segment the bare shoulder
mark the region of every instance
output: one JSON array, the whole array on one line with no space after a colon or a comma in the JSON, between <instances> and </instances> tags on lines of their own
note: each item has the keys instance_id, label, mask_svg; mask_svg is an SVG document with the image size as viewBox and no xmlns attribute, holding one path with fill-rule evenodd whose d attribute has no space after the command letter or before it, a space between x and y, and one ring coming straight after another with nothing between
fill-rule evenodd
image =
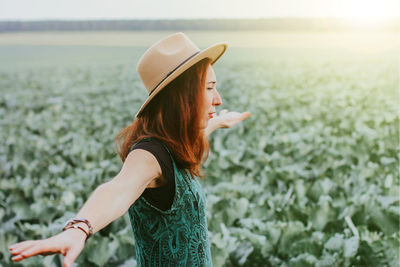
<instances>
[{"instance_id":1,"label":"bare shoulder","mask_svg":"<svg viewBox=\"0 0 400 267\"><path fill-rule=\"evenodd\" d=\"M117 177L120 180L125 180L125 182L140 183L140 185L145 187L155 179L161 176L161 168L157 160L153 154L145 150L137 148L131 151L126 158L124 162L121 170Z\"/></svg>"},{"instance_id":2,"label":"bare shoulder","mask_svg":"<svg viewBox=\"0 0 400 267\"><path fill-rule=\"evenodd\" d=\"M149 167L155 167L155 165L159 166L158 162L154 155L146 150L138 148L139 149L135 149L130 152L125 160L124 164L131 165L144 164L148 166Z\"/></svg>"}]
</instances>

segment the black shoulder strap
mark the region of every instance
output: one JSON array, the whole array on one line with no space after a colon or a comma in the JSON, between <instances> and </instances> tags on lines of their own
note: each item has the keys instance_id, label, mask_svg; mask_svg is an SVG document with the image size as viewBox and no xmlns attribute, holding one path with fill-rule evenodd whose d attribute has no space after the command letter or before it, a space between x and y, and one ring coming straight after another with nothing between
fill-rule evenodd
<instances>
[{"instance_id":1,"label":"black shoulder strap","mask_svg":"<svg viewBox=\"0 0 400 267\"><path fill-rule=\"evenodd\" d=\"M175 165L175 161L169 149L168 148L161 140L157 139L157 140L161 141L160 142L167 151L170 156L171 159L174 167L177 168L176 163ZM130 152L132 151L137 144L143 140L150 139L155 139L157 138L150 137L146 137L142 139L132 145L129 151Z\"/></svg>"}]
</instances>

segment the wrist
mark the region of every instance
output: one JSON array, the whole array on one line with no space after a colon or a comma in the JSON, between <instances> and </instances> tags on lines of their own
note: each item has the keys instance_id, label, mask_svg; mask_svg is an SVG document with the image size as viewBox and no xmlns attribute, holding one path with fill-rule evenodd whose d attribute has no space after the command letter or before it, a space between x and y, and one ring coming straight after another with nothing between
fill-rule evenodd
<instances>
[{"instance_id":1,"label":"wrist","mask_svg":"<svg viewBox=\"0 0 400 267\"><path fill-rule=\"evenodd\" d=\"M88 238L88 236L85 232L80 229L76 227L76 228L73 226L71 227L64 230L63 229L63 233L68 233L68 235L72 235L73 240L81 240L82 242L86 242Z\"/></svg>"},{"instance_id":2,"label":"wrist","mask_svg":"<svg viewBox=\"0 0 400 267\"><path fill-rule=\"evenodd\" d=\"M68 220L64 226L62 230L64 231L71 228L80 230L82 233L86 235L85 241L86 240L93 234L93 229L90 223L87 219L83 218L73 218L69 220Z\"/></svg>"},{"instance_id":3,"label":"wrist","mask_svg":"<svg viewBox=\"0 0 400 267\"><path fill-rule=\"evenodd\" d=\"M89 227L87 226L88 225L82 222L77 222L79 223L75 223L73 224L81 227L88 233L89 233Z\"/></svg>"}]
</instances>

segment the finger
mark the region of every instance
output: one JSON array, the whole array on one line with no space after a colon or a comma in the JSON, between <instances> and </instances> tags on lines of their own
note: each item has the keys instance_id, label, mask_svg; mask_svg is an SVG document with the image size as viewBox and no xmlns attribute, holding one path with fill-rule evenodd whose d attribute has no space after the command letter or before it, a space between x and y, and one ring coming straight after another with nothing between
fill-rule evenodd
<instances>
[{"instance_id":1,"label":"finger","mask_svg":"<svg viewBox=\"0 0 400 267\"><path fill-rule=\"evenodd\" d=\"M46 240L32 241L32 246L29 247L20 252L17 256L11 260L18 261L28 258L32 256L41 255L49 255L57 253L61 253L59 248L55 245L50 244L48 239L44 239Z\"/></svg>"},{"instance_id":2,"label":"finger","mask_svg":"<svg viewBox=\"0 0 400 267\"><path fill-rule=\"evenodd\" d=\"M243 113L242 114L242 120L243 120L249 117L251 114L250 112L245 112Z\"/></svg>"},{"instance_id":3,"label":"finger","mask_svg":"<svg viewBox=\"0 0 400 267\"><path fill-rule=\"evenodd\" d=\"M11 259L14 261L18 261L43 253L50 252L54 252L55 250L55 249L48 247L46 247L40 244L37 243L35 244L27 249L26 249L13 258Z\"/></svg>"},{"instance_id":4,"label":"finger","mask_svg":"<svg viewBox=\"0 0 400 267\"><path fill-rule=\"evenodd\" d=\"M30 248L31 247L35 244L35 241L25 241L23 242L17 243L10 247L10 253L13 255L18 254L23 251Z\"/></svg>"},{"instance_id":5,"label":"finger","mask_svg":"<svg viewBox=\"0 0 400 267\"><path fill-rule=\"evenodd\" d=\"M228 111L227 109L224 109L220 111L220 115L226 114Z\"/></svg>"},{"instance_id":6,"label":"finger","mask_svg":"<svg viewBox=\"0 0 400 267\"><path fill-rule=\"evenodd\" d=\"M25 258L22 257L24 256L18 255L14 257L13 256L12 261L19 261Z\"/></svg>"},{"instance_id":7,"label":"finger","mask_svg":"<svg viewBox=\"0 0 400 267\"><path fill-rule=\"evenodd\" d=\"M17 242L19 243L14 243L14 244L9 246L9 248L10 250L15 249L17 248L33 242L35 241L33 240L26 240L28 241Z\"/></svg>"},{"instance_id":8,"label":"finger","mask_svg":"<svg viewBox=\"0 0 400 267\"><path fill-rule=\"evenodd\" d=\"M78 256L80 254L81 250L78 246L74 246L69 250L68 251L63 260L63 267L71 267L75 260Z\"/></svg>"}]
</instances>

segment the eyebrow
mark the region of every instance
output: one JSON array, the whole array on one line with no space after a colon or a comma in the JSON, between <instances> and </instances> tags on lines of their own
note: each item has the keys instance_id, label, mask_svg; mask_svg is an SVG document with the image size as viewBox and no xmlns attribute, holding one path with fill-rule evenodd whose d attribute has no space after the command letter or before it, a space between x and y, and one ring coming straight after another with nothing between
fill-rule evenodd
<instances>
[{"instance_id":1,"label":"eyebrow","mask_svg":"<svg viewBox=\"0 0 400 267\"><path fill-rule=\"evenodd\" d=\"M210 81L212 82L207 82L210 83L216 83L216 81Z\"/></svg>"}]
</instances>

